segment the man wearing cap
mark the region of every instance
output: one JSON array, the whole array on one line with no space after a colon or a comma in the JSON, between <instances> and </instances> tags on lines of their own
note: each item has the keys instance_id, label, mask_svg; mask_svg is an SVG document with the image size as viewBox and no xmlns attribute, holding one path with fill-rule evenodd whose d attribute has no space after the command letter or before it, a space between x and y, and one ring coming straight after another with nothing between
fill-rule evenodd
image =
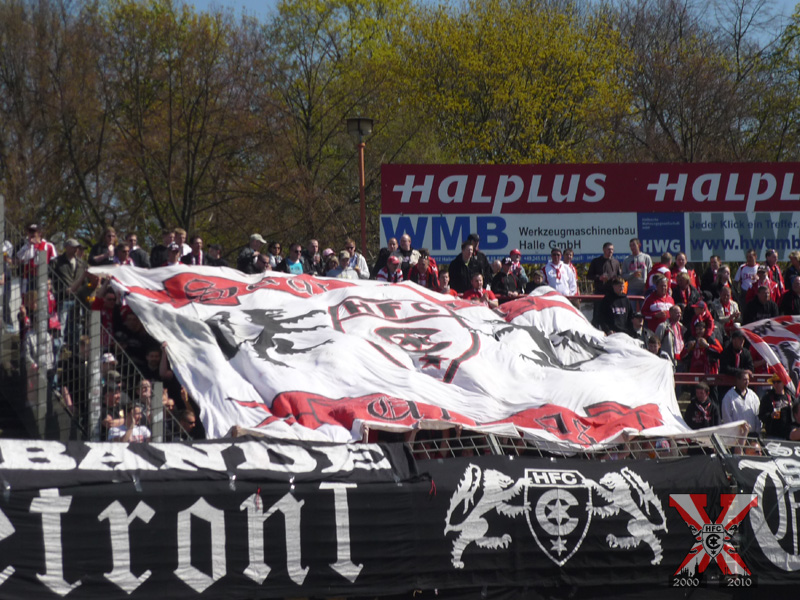
<instances>
[{"instance_id":1,"label":"man wearing cap","mask_svg":"<svg viewBox=\"0 0 800 600\"><path fill-rule=\"evenodd\" d=\"M573 295L577 294L577 284L572 269L561 261L562 253L560 248L553 248L551 251L551 259L546 265L544 270L545 280L547 284L558 292L565 296Z\"/></svg>"},{"instance_id":2,"label":"man wearing cap","mask_svg":"<svg viewBox=\"0 0 800 600\"><path fill-rule=\"evenodd\" d=\"M748 423L751 432L759 433L761 429L761 422L759 418L760 400L753 390L749 389L749 373L743 372L737 375L735 385L724 396L721 403L722 423L726 424L742 420Z\"/></svg>"},{"instance_id":3,"label":"man wearing cap","mask_svg":"<svg viewBox=\"0 0 800 600\"><path fill-rule=\"evenodd\" d=\"M511 250L509 255L512 260L512 266L511 271L517 279L520 285L520 289L524 289L528 282L528 276L521 262L521 254L520 250L515 248Z\"/></svg>"},{"instance_id":4,"label":"man wearing cap","mask_svg":"<svg viewBox=\"0 0 800 600\"><path fill-rule=\"evenodd\" d=\"M333 277L345 279L355 280L359 279L359 275L350 265L351 256L347 250L343 250L339 253L338 260L338 266L327 273L327 277Z\"/></svg>"},{"instance_id":5,"label":"man wearing cap","mask_svg":"<svg viewBox=\"0 0 800 600\"><path fill-rule=\"evenodd\" d=\"M387 259L387 264L378 273L376 280L391 283L398 283L404 281L402 271L400 268L400 258L396 255L392 254Z\"/></svg>"},{"instance_id":6,"label":"man wearing cap","mask_svg":"<svg viewBox=\"0 0 800 600\"><path fill-rule=\"evenodd\" d=\"M622 278L616 277L610 280L611 288L597 306L593 316L593 325L608 335L619 332L631 333L633 329L632 321L634 313L630 301L624 291L624 283Z\"/></svg>"},{"instance_id":7,"label":"man wearing cap","mask_svg":"<svg viewBox=\"0 0 800 600\"><path fill-rule=\"evenodd\" d=\"M607 290L607 285L609 280L614 277L621 277L622 274L621 265L617 259L613 257L614 251L614 245L610 241L603 244L603 255L595 258L591 261L587 274L587 278L594 283L594 294L605 294Z\"/></svg>"},{"instance_id":8,"label":"man wearing cap","mask_svg":"<svg viewBox=\"0 0 800 600\"><path fill-rule=\"evenodd\" d=\"M169 244L167 251L167 258L166 262L159 266L164 267L173 267L182 264L180 261L181 257L181 246L174 242Z\"/></svg>"},{"instance_id":9,"label":"man wearing cap","mask_svg":"<svg viewBox=\"0 0 800 600\"><path fill-rule=\"evenodd\" d=\"M769 289L765 284L757 288L756 297L745 305L742 321L743 325L766 319L770 319L779 316L779 310L777 304L770 299L770 293Z\"/></svg>"},{"instance_id":10,"label":"man wearing cap","mask_svg":"<svg viewBox=\"0 0 800 600\"><path fill-rule=\"evenodd\" d=\"M785 389L785 384L778 374L773 374L768 381L772 385L771 389L767 390L761 398L759 412L759 418L763 424L766 436L776 438L786 439L794 426L791 407L792 401Z\"/></svg>"},{"instance_id":11,"label":"man wearing cap","mask_svg":"<svg viewBox=\"0 0 800 600\"><path fill-rule=\"evenodd\" d=\"M66 345L71 348L75 346L81 333L76 325L80 323L79 319L81 308L69 293L75 293L83 278L88 266L86 262L77 256L78 250L83 247L80 242L72 237L65 241L64 251L49 265L53 289L58 302L59 319L62 325Z\"/></svg>"},{"instance_id":12,"label":"man wearing cap","mask_svg":"<svg viewBox=\"0 0 800 600\"><path fill-rule=\"evenodd\" d=\"M256 272L256 258L260 255L260 251L266 241L260 234L255 233L250 236L248 246L241 251L237 259L237 269L245 273L250 274Z\"/></svg>"},{"instance_id":13,"label":"man wearing cap","mask_svg":"<svg viewBox=\"0 0 800 600\"><path fill-rule=\"evenodd\" d=\"M502 260L501 269L493 278L490 286L500 304L516 299L522 295L522 287L514 274L512 273L513 261L510 257L506 257Z\"/></svg>"},{"instance_id":14,"label":"man wearing cap","mask_svg":"<svg viewBox=\"0 0 800 600\"><path fill-rule=\"evenodd\" d=\"M639 238L632 238L629 243L631 254L622 261L622 278L629 283L627 293L633 295L644 295L646 286L645 278L654 266L651 258L648 254L641 252L641 246Z\"/></svg>"},{"instance_id":15,"label":"man wearing cap","mask_svg":"<svg viewBox=\"0 0 800 600\"><path fill-rule=\"evenodd\" d=\"M150 266L153 268L162 266L166 263L168 256L168 246L174 242L174 232L169 229L162 229L162 243L155 246L151 249L150 258Z\"/></svg>"},{"instance_id":16,"label":"man wearing cap","mask_svg":"<svg viewBox=\"0 0 800 600\"><path fill-rule=\"evenodd\" d=\"M130 250L129 255L136 267L143 268L150 268L150 261L148 255L142 248L138 246L138 236L134 233L129 233L126 237L126 242L128 243Z\"/></svg>"}]
</instances>

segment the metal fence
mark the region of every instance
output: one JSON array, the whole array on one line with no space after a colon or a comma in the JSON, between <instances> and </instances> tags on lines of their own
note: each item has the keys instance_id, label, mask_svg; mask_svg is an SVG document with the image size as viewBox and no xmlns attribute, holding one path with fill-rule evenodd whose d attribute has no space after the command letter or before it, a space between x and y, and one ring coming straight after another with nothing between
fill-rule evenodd
<instances>
[{"instance_id":1,"label":"metal fence","mask_svg":"<svg viewBox=\"0 0 800 600\"><path fill-rule=\"evenodd\" d=\"M143 360L145 349L140 347L135 358L130 351L136 341L124 333L131 330L119 326L126 311L112 289L88 277L81 281L67 281L49 268L46 251L39 250L33 260L24 260L19 254L25 239L23 232L3 222L0 238L4 243L4 265L2 293L3 323L0 333L0 415L5 435L13 434L42 439L77 440L101 440L127 436L127 440L171 441L192 438L180 423L180 417L192 419L185 395L169 397L160 379ZM134 314L126 322L133 327L137 320Z\"/></svg>"}]
</instances>

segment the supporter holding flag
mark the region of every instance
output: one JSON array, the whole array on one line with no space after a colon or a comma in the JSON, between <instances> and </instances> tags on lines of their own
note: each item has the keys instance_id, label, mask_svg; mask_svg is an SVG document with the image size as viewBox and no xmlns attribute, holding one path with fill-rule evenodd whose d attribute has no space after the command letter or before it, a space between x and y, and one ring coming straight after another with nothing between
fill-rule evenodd
<instances>
[{"instance_id":1,"label":"supporter holding flag","mask_svg":"<svg viewBox=\"0 0 800 600\"><path fill-rule=\"evenodd\" d=\"M623 278L628 284L627 293L631 295L644 295L646 288L646 277L653 267L652 259L648 254L641 252L641 244L639 238L632 238L629 243L631 254L622 261L622 274Z\"/></svg>"},{"instance_id":2,"label":"supporter holding flag","mask_svg":"<svg viewBox=\"0 0 800 600\"><path fill-rule=\"evenodd\" d=\"M669 294L669 280L664 275L656 274L657 279L654 279L655 289L645 300L641 311L644 317L646 327L652 331L656 329L661 322L666 321L669 317L669 310L671 306L675 305L675 301Z\"/></svg>"},{"instance_id":3,"label":"supporter holding flag","mask_svg":"<svg viewBox=\"0 0 800 600\"><path fill-rule=\"evenodd\" d=\"M716 403L711 401L710 392L710 388L706 382L700 382L695 387L694 394L689 403L684 414L684 419L688 426L694 430L721 425L721 420L720 409Z\"/></svg>"},{"instance_id":4,"label":"supporter holding flag","mask_svg":"<svg viewBox=\"0 0 800 600\"><path fill-rule=\"evenodd\" d=\"M521 253L519 249L512 249L509 255L512 260L512 264L511 271L518 280L521 289L524 289L529 280L526 272L521 262ZM577 280L577 275L575 275L575 276ZM573 271L574 273L574 266Z\"/></svg>"},{"instance_id":5,"label":"supporter holding flag","mask_svg":"<svg viewBox=\"0 0 800 600\"><path fill-rule=\"evenodd\" d=\"M551 252L551 259L545 267L544 271L546 284L565 296L573 295L577 293L577 286L572 269L561 261L562 255L560 248L553 248Z\"/></svg>"},{"instance_id":6,"label":"supporter holding flag","mask_svg":"<svg viewBox=\"0 0 800 600\"><path fill-rule=\"evenodd\" d=\"M593 317L593 325L607 334L622 332L633 332L633 310L630 301L624 291L624 281L618 277L610 279L611 290L607 292L602 301L598 304Z\"/></svg>"},{"instance_id":7,"label":"supporter holding flag","mask_svg":"<svg viewBox=\"0 0 800 600\"><path fill-rule=\"evenodd\" d=\"M495 308L499 305L499 301L491 289L484 289L483 282L483 276L480 272L472 275L471 288L460 296L464 299L475 303L484 304L491 308Z\"/></svg>"},{"instance_id":8,"label":"supporter holding flag","mask_svg":"<svg viewBox=\"0 0 800 600\"><path fill-rule=\"evenodd\" d=\"M391 283L398 283L404 280L401 268L400 267L400 258L396 255L390 255L387 259L386 266L379 271L376 280Z\"/></svg>"}]
</instances>

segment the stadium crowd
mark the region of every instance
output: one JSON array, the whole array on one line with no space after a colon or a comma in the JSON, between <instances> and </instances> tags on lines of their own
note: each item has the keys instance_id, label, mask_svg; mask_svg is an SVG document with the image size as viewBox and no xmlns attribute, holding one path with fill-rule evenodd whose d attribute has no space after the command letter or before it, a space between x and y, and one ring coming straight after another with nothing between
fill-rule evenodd
<instances>
[{"instance_id":1,"label":"stadium crowd","mask_svg":"<svg viewBox=\"0 0 800 600\"><path fill-rule=\"evenodd\" d=\"M624 333L640 341L642 346L671 363L675 371L735 376L737 384L728 390L697 384L684 417L692 429L745 419L753 431L800 440L799 415L778 377L761 400L749 387L749 376L766 370L766 364L746 340L739 326L770 317L800 314L800 252L792 251L787 269L781 271L776 250L766 250L764 264L758 264L756 252L749 250L735 273L716 256L711 256L707 269L698 275L683 252L662 254L656 262L642 251L639 239L630 239L630 254L620 263L612 243L603 244L602 253L590 262L582 280L571 248L552 248L550 260L542 267L521 264L521 252L515 249L501 259L490 262L480 248L480 236L471 233L447 268L442 270L426 248L413 249L410 235L390 239L371 266L352 238L345 239L342 249L321 248L318 240L290 244L286 255L281 244L254 232L235 256L235 268L249 275L271 271L350 279L374 279L390 283L409 281L435 291L494 308L546 285L580 304L579 282L592 287L593 295L581 295L594 301L593 324L607 334ZM203 238L179 228L162 231L161 242L146 252L133 232L120 241L114 228L107 226L98 242L88 248L74 237L66 240L60 254L36 224L30 224L23 240L4 242L4 324L13 328L9 286L15 272L20 278L21 306L17 315L22 361L29 377L43 368L52 391L75 416L78 428L87 428L89 343L84 322L87 311L98 311L101 315L103 440L145 441L151 438L149 426L153 402L158 399L166 407L168 439L204 437L197 406L171 371L165 347L147 333L139 319L110 286L108 279L89 273L89 266L129 265L144 268L168 268L178 265L229 266L218 243L205 247ZM37 364L37 328L34 321L39 301L47 301L48 317L45 364ZM46 299L39 299L35 284L38 251L45 251L49 265L49 287ZM114 367L124 353L137 368L124 376ZM163 398L152 399L153 382L163 382Z\"/></svg>"}]
</instances>

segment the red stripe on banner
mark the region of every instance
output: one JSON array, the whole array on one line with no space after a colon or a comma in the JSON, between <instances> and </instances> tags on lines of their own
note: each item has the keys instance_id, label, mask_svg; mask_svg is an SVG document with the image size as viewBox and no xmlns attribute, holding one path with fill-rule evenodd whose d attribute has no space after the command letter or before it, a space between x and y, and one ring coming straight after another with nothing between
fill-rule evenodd
<instances>
[{"instance_id":1,"label":"red stripe on banner","mask_svg":"<svg viewBox=\"0 0 800 600\"><path fill-rule=\"evenodd\" d=\"M530 311L539 311L549 308L558 308L572 312L577 315L583 316L564 296L555 291L551 291L539 296L527 296L501 305L498 310L505 314L506 321L510 321Z\"/></svg>"}]
</instances>

